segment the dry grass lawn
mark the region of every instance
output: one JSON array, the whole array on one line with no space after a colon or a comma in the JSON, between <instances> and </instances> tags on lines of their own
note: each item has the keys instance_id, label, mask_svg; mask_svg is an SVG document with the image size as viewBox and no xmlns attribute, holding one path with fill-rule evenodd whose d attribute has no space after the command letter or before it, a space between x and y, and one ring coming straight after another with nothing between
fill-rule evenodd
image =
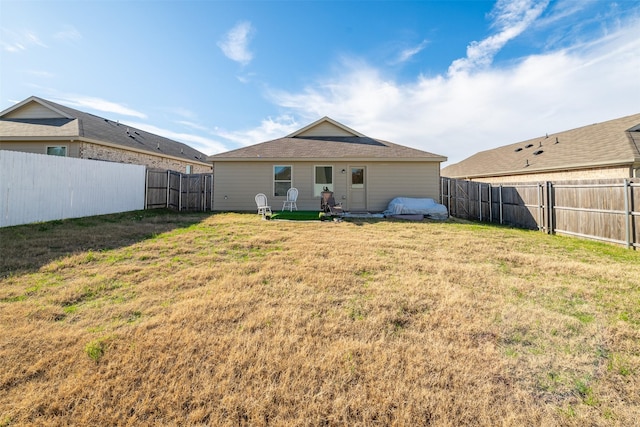
<instances>
[{"instance_id":1,"label":"dry grass lawn","mask_svg":"<svg viewBox=\"0 0 640 427\"><path fill-rule=\"evenodd\" d=\"M369 221L336 223L263 221L251 214L175 214L162 212L141 212L0 229L0 425L440 425L637 425L640 415L640 252L587 241L460 221L432 222Z\"/></svg>"}]
</instances>

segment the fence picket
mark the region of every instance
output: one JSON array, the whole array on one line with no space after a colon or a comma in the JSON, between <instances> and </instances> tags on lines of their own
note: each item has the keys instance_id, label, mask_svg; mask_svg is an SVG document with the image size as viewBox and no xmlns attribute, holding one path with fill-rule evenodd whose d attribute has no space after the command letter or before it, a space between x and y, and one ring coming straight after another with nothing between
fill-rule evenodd
<instances>
[{"instance_id":1,"label":"fence picket","mask_svg":"<svg viewBox=\"0 0 640 427\"><path fill-rule=\"evenodd\" d=\"M460 180L443 177L441 181L441 203L447 207L451 216L468 219L506 224L521 228L536 229L552 234L565 234L616 243L634 249L640 247L640 179L575 181L535 183L501 184L497 188L497 201L493 200L491 184L473 182L477 186L472 186L470 181ZM492 213L493 203L497 204L499 217L495 220ZM486 201L488 205L488 215L483 214L483 205ZM482 185L487 185L488 190L485 198Z\"/></svg>"},{"instance_id":2,"label":"fence picket","mask_svg":"<svg viewBox=\"0 0 640 427\"><path fill-rule=\"evenodd\" d=\"M180 211L202 211L213 210L213 174L183 174L174 171L154 170L149 170L147 174L147 209L160 208L165 208L174 209Z\"/></svg>"}]
</instances>

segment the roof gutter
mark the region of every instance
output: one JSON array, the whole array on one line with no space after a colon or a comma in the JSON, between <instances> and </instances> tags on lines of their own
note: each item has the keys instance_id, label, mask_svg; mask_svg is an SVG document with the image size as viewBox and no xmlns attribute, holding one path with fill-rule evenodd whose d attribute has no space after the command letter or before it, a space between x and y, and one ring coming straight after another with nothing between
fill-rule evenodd
<instances>
[{"instance_id":1,"label":"roof gutter","mask_svg":"<svg viewBox=\"0 0 640 427\"><path fill-rule=\"evenodd\" d=\"M183 158L167 154L161 152L157 153L149 150L138 149L121 145L79 136L47 136L25 137L0 137L0 142L5 141L34 141L38 142L55 141L85 142L128 151L160 157L171 159L183 162L190 162L205 166L211 166L211 163L205 160Z\"/></svg>"},{"instance_id":2,"label":"roof gutter","mask_svg":"<svg viewBox=\"0 0 640 427\"><path fill-rule=\"evenodd\" d=\"M634 164L636 159L628 161L619 161L595 164L581 164L551 168L529 168L525 170L520 169L511 171L499 172L492 173L490 172L480 174L460 175L452 177L450 178L465 179L473 179L480 178L499 177L517 175L527 175L533 173L542 173L566 171L585 169L592 169L601 167L630 166Z\"/></svg>"},{"instance_id":3,"label":"roof gutter","mask_svg":"<svg viewBox=\"0 0 640 427\"><path fill-rule=\"evenodd\" d=\"M325 157L312 157L308 158L304 157L294 157L290 158L276 157L254 157L235 158L210 156L206 159L211 162L325 162L329 161L336 162L416 162L442 162L447 161L447 157L438 156L425 158L421 157L409 158L384 158L378 157L356 158L347 157L343 158Z\"/></svg>"}]
</instances>

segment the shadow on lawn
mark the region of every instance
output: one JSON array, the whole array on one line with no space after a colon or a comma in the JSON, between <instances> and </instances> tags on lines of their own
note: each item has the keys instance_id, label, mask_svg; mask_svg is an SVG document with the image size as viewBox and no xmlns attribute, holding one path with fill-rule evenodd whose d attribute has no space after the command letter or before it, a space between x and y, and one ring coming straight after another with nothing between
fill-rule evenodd
<instances>
[{"instance_id":1,"label":"shadow on lawn","mask_svg":"<svg viewBox=\"0 0 640 427\"><path fill-rule=\"evenodd\" d=\"M42 266L56 259L80 252L107 250L125 247L177 228L185 228L198 223L209 217L212 213L179 213L164 209L157 209L63 220L0 228L0 279L14 273L37 271Z\"/></svg>"}]
</instances>

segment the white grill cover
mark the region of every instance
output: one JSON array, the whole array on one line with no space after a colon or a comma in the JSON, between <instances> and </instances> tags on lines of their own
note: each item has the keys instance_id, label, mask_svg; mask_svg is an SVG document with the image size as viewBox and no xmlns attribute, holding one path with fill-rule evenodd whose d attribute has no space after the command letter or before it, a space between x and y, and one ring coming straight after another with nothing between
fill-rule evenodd
<instances>
[{"instance_id":1,"label":"white grill cover","mask_svg":"<svg viewBox=\"0 0 640 427\"><path fill-rule=\"evenodd\" d=\"M432 198L419 198L397 197L389 202L388 209L383 213L386 215L420 214L421 214L433 219L438 219L443 220L448 218L448 212L446 206L436 203Z\"/></svg>"}]
</instances>

